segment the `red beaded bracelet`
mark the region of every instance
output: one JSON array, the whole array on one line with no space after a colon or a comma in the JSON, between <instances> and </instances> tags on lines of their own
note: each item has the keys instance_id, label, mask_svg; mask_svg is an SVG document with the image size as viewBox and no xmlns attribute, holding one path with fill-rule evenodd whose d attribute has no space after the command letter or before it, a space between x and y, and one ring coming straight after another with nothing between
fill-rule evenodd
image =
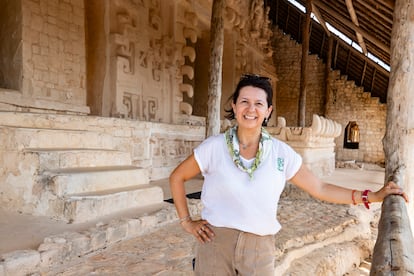
<instances>
[{"instance_id":1,"label":"red beaded bracelet","mask_svg":"<svg viewBox=\"0 0 414 276\"><path fill-rule=\"evenodd\" d=\"M369 203L370 203L368 199L368 192L372 192L369 190L364 190L362 194L362 200L366 208L369 209Z\"/></svg>"},{"instance_id":2,"label":"red beaded bracelet","mask_svg":"<svg viewBox=\"0 0 414 276\"><path fill-rule=\"evenodd\" d=\"M356 190L352 190L352 199L353 205L356 205L355 196L355 194Z\"/></svg>"}]
</instances>

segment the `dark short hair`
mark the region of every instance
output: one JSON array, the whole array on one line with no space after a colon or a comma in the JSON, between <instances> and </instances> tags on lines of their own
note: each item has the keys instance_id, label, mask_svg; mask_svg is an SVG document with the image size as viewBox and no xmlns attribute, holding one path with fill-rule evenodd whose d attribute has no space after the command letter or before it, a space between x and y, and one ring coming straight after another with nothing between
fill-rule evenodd
<instances>
[{"instance_id":1,"label":"dark short hair","mask_svg":"<svg viewBox=\"0 0 414 276\"><path fill-rule=\"evenodd\" d=\"M256 87L264 90L267 96L267 101L268 107L272 106L273 92L272 86L270 80L270 78L253 74L245 74L241 76L241 77L233 94L228 98L227 102L231 102L235 105L240 94L240 90L244 87L249 86ZM231 120L235 119L235 115L233 109L230 107L229 109L225 109L226 114L224 118ZM264 121L262 125L265 126L268 124ZM273 112L267 117L270 118Z\"/></svg>"}]
</instances>

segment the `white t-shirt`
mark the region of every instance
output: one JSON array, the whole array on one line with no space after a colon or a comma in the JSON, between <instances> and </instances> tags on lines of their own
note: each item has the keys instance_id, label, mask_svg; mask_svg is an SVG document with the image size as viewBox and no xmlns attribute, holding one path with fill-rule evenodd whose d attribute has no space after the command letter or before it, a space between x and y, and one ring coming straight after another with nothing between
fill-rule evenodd
<instances>
[{"instance_id":1,"label":"white t-shirt","mask_svg":"<svg viewBox=\"0 0 414 276\"><path fill-rule=\"evenodd\" d=\"M286 182L296 174L302 163L302 158L288 145L272 137L272 149L263 155L263 161L253 174L253 179L250 179L248 174L242 171L234 164L227 147L224 134L215 136L209 137L194 150L194 155L204 177L201 199L203 204L202 217L214 226L231 228L260 235L276 234L281 228L276 216L279 198Z\"/></svg>"}]
</instances>

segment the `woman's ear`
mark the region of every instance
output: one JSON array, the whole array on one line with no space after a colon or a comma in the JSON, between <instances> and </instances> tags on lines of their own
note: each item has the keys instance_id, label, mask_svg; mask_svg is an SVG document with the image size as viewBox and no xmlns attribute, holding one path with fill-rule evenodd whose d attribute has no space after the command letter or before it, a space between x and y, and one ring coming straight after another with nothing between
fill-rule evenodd
<instances>
[{"instance_id":1,"label":"woman's ear","mask_svg":"<svg viewBox=\"0 0 414 276\"><path fill-rule=\"evenodd\" d=\"M236 114L236 106L232 101L231 106L234 114Z\"/></svg>"},{"instance_id":2,"label":"woman's ear","mask_svg":"<svg viewBox=\"0 0 414 276\"><path fill-rule=\"evenodd\" d=\"M269 118L272 113L273 109L273 106L270 106L267 111L267 113L266 117Z\"/></svg>"}]
</instances>

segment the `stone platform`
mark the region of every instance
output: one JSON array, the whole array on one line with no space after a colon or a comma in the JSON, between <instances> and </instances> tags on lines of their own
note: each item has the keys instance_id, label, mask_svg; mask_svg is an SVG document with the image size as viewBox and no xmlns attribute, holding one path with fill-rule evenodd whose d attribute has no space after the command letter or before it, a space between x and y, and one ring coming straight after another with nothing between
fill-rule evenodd
<instances>
[{"instance_id":1,"label":"stone platform","mask_svg":"<svg viewBox=\"0 0 414 276\"><path fill-rule=\"evenodd\" d=\"M173 204L165 203L150 210L125 214L121 217L108 218L108 221L97 222L93 225L72 225L60 226L57 233L50 232L55 226L49 222L49 232L44 238L38 224L31 221L31 225L20 224L20 229L12 230L0 239L0 250L6 241L14 240L14 250L10 252L0 252L0 275L24 275L33 273L43 275L192 275L191 263L196 245L194 238L183 231L178 223ZM365 210L363 206L335 205L287 196L280 201L279 218L283 228L276 236L276 259L277 275L364 275L358 268L364 260L370 256L376 232L375 226L378 218L380 204L373 204L371 210ZM337 169L333 175L324 180L353 188L377 190L382 184L384 173L380 171ZM202 206L199 200L189 199L191 212L196 215ZM36 236L43 242L19 247L28 237L32 239ZM195 180L189 190L196 189L201 184L201 180ZM156 184L165 189L169 189L165 182L159 180ZM13 229L13 222L9 216L8 229ZM0 227L0 233L5 234L1 229L6 225L2 223ZM11 233L20 233L20 237Z\"/></svg>"}]
</instances>

